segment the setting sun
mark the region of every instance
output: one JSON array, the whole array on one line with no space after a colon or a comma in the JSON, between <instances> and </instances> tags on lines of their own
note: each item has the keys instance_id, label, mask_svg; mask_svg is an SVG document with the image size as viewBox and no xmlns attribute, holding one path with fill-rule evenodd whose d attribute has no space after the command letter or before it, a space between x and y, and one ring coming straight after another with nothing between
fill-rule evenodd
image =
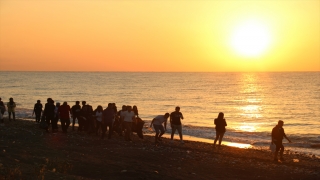
<instances>
[{"instance_id":1,"label":"setting sun","mask_svg":"<svg viewBox=\"0 0 320 180\"><path fill-rule=\"evenodd\" d=\"M248 21L241 23L235 27L231 36L231 45L232 47L238 54L251 57L258 56L265 52L268 47L270 46L271 38L270 32L268 31L268 27L261 23L256 21Z\"/></svg>"}]
</instances>

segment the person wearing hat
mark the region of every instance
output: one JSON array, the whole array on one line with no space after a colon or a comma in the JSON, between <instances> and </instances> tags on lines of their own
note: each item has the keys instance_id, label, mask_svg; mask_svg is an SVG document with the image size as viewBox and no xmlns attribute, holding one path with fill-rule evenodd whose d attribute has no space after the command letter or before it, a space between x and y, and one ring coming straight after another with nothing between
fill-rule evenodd
<instances>
[{"instance_id":1,"label":"person wearing hat","mask_svg":"<svg viewBox=\"0 0 320 180\"><path fill-rule=\"evenodd\" d=\"M14 101L13 102L13 98L10 98L8 103L7 104L9 117L9 121L11 121L11 113L13 116L13 120L15 120L15 111L16 105Z\"/></svg>"},{"instance_id":2,"label":"person wearing hat","mask_svg":"<svg viewBox=\"0 0 320 180\"><path fill-rule=\"evenodd\" d=\"M34 106L34 110L32 116L35 114L36 115L35 118L36 122L39 123L40 123L41 116L43 105L42 105L40 100L37 100L37 102Z\"/></svg>"}]
</instances>

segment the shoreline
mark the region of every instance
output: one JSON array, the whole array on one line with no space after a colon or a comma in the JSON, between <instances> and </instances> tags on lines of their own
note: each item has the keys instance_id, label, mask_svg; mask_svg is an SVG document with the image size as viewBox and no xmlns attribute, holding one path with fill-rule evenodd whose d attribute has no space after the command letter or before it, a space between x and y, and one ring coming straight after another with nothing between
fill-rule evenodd
<instances>
[{"instance_id":1,"label":"shoreline","mask_svg":"<svg viewBox=\"0 0 320 180\"><path fill-rule=\"evenodd\" d=\"M155 145L153 136L145 135L143 141L134 134L132 138L134 142L127 142L121 137L115 134L110 140L106 139L102 140L96 136L69 130L67 134L62 133L59 125L59 133L45 133L35 122L20 120L8 122L6 121L4 126L0 126L1 147L0 158L0 179L103 179L107 178L114 179L166 179L170 178L179 179L289 179L320 179L320 159L305 156L300 154L285 152L284 157L287 161L277 163L273 162L272 154L269 151L249 148L239 148L227 146L221 146L221 148L213 148L212 144L200 142L190 141L185 139L185 144L180 144L178 140L171 143L168 139L164 138L160 144Z\"/></svg>"},{"instance_id":2,"label":"shoreline","mask_svg":"<svg viewBox=\"0 0 320 180\"><path fill-rule=\"evenodd\" d=\"M320 159L320 156L318 148L306 147L291 147L287 145L291 145L284 140L285 151L289 153L298 153L302 155L310 157L314 157ZM253 144L240 142L236 142L225 140L224 141L225 137L222 142L222 145L241 148L248 148L264 150L269 151L269 144L265 145L258 145L254 143ZM211 139L207 138L199 137L191 135L185 134L183 134L183 139L185 140L213 144L214 138ZM143 130L143 133L146 135L152 136L156 133L155 132L152 128L152 130L149 129L149 124L147 127L145 123ZM18 119L27 121L34 122L34 119L28 118L18 118ZM167 131L163 136L165 138L170 138L170 132ZM177 132L176 133L173 139L179 139L179 136ZM78 125L76 120L76 122L76 128ZM149 120L145 122L148 124ZM60 126L60 121L58 123ZM6 121L8 121L7 118Z\"/></svg>"}]
</instances>

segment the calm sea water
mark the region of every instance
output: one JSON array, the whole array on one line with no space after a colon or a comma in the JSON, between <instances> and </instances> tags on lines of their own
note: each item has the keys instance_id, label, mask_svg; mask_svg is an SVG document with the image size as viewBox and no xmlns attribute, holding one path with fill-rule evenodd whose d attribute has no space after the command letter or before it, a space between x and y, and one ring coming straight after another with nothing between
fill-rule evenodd
<instances>
[{"instance_id":1,"label":"calm sea water","mask_svg":"<svg viewBox=\"0 0 320 180\"><path fill-rule=\"evenodd\" d=\"M109 102L115 102L120 110L122 105L137 105L142 119L149 121L157 115L174 111L175 106L180 106L185 118L183 122L183 130L184 134L205 138L214 138L215 134L213 121L217 116L219 112L224 112L228 124L225 140L231 142L248 143L258 147L267 147L270 141L270 131L280 119L286 122L284 126L286 133L295 143L285 145L287 148L320 155L320 72L294 72L272 73L138 73L110 72L0 72L1 79L0 84L0 95L5 103L12 96L17 104L17 117L31 118L33 106L39 98L44 105L47 98L51 97L57 102L67 101L69 105L73 105L77 100L85 100L95 108L98 104L106 107Z\"/></svg>"}]
</instances>

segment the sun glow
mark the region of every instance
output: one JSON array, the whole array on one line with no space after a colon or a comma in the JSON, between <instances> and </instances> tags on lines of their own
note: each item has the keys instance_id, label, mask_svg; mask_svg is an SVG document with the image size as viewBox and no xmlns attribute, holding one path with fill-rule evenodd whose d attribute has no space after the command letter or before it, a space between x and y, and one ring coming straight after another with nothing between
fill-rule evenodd
<instances>
[{"instance_id":1,"label":"sun glow","mask_svg":"<svg viewBox=\"0 0 320 180\"><path fill-rule=\"evenodd\" d=\"M231 38L231 45L234 50L239 54L244 56L255 57L260 55L264 53L270 45L271 41L271 36L270 32L266 26L262 23L257 21L251 20L249 21L243 22L237 25L232 33Z\"/></svg>"}]
</instances>

